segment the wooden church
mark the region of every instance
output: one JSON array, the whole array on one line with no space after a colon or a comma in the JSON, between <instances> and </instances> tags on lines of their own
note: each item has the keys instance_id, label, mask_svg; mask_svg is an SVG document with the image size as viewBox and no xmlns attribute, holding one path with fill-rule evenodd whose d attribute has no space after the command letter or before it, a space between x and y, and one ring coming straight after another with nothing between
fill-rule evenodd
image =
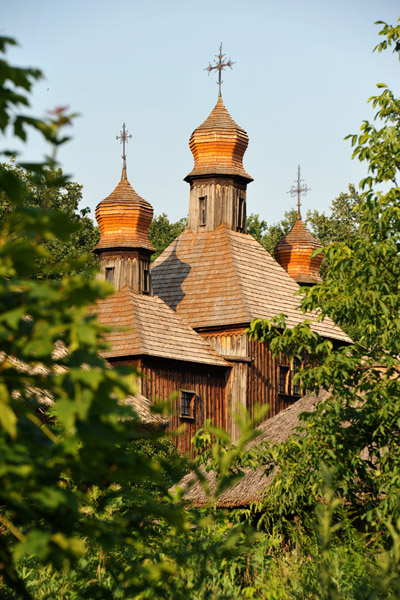
<instances>
[{"instance_id":1,"label":"wooden church","mask_svg":"<svg viewBox=\"0 0 400 600\"><path fill-rule=\"evenodd\" d=\"M100 277L113 283L117 292L97 305L98 320L114 329L109 336L111 348L105 355L110 364L134 364L142 374L140 393L148 399L167 400L174 396L174 408L169 424L171 431L185 423L185 433L175 439L180 452L190 452L190 437L209 420L227 430L234 440L239 434L232 416L242 404L251 412L255 404L268 404L270 417L298 401L300 395L299 388L293 384L293 376L299 364L274 358L266 345L254 340L249 341L246 331L253 318L270 318L280 313L286 313L288 325L293 326L304 319L295 294L300 285L312 284L319 280L318 271L322 255L312 257L313 250L320 245L306 229L299 210L296 222L290 233L278 245L275 252L276 261L246 230L247 185L253 180L243 167L243 157L248 144L248 135L231 117L220 95L215 106L206 120L192 133L189 143L194 159L194 168L185 178L190 187L188 228L151 264L150 257L155 250L149 241L148 230L153 214L152 206L134 191L127 178L125 156L121 179L114 191L96 207L96 217L101 233L100 240L94 251L99 257ZM306 317L311 320L313 329L336 344L350 342L346 334L328 318L318 323L315 313Z\"/></svg>"}]
</instances>

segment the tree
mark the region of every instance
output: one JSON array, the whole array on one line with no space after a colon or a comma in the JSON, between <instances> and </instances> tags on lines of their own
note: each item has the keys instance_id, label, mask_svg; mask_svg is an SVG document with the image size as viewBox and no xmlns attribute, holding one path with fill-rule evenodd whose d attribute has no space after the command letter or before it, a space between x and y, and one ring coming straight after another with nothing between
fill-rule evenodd
<instances>
[{"instance_id":1,"label":"tree","mask_svg":"<svg viewBox=\"0 0 400 600\"><path fill-rule=\"evenodd\" d=\"M350 184L348 193L341 192L338 197L333 200L330 215L326 215L316 210L307 212L306 223L315 237L325 246L333 242L343 242L352 247L352 242L359 233L359 220L357 208L360 202L360 196L354 185Z\"/></svg>"},{"instance_id":2,"label":"tree","mask_svg":"<svg viewBox=\"0 0 400 600\"><path fill-rule=\"evenodd\" d=\"M297 214L296 210L292 209L289 211L285 211L283 219L279 222L270 226L269 227L265 220L260 220L259 214L250 214L247 220L247 232L251 235L272 255L274 254L274 248L279 241L289 233L295 222Z\"/></svg>"},{"instance_id":3,"label":"tree","mask_svg":"<svg viewBox=\"0 0 400 600\"><path fill-rule=\"evenodd\" d=\"M174 223L170 222L166 214L162 212L162 214L154 218L149 227L149 239L157 251L152 257L153 262L174 240L177 237L184 231L187 226L187 218L182 218L178 221Z\"/></svg>"},{"instance_id":4,"label":"tree","mask_svg":"<svg viewBox=\"0 0 400 600\"><path fill-rule=\"evenodd\" d=\"M97 260L91 251L97 244L99 237L99 231L89 216L90 208L79 209L79 205L82 199L82 185L65 180L61 169L54 170L48 169L43 175L33 174L13 164L2 164L0 168L3 173L14 173L19 179L25 206L36 207L45 212L55 210L64 213L74 226L68 237L62 240L53 237L42 242L48 252L46 257L40 257L34 262L32 275L37 278L60 278L66 275L74 275L79 273L92 272L92 268L97 265ZM0 218L4 218L11 211L15 210L15 206L9 201L7 195L3 192L0 198ZM17 213L14 218L19 218Z\"/></svg>"},{"instance_id":5,"label":"tree","mask_svg":"<svg viewBox=\"0 0 400 600\"><path fill-rule=\"evenodd\" d=\"M194 590L201 586L210 563L219 564L241 545L240 536L244 528L226 524L221 528L213 515L206 519L195 510L184 510L168 490L172 480L180 479L180 460L166 455L168 444L158 446L156 455L146 447L149 434L144 432L137 416L123 400L135 392L136 370L125 366L107 367L100 355L105 348L104 331L87 308L114 290L105 282L76 275L57 279L36 279L31 276L40 260L50 261L50 242L65 242L76 229L76 219L69 217L63 205L65 199L58 186L78 194L80 190L56 172L56 148L67 139L62 137L63 127L70 122L59 109L44 121L17 114L19 105L30 106L26 92L40 75L38 70L11 67L3 57L0 61L0 129L14 128L15 134L24 139L26 126L35 126L53 146L52 156L41 163L29 165L29 180L40 186L39 206L26 204L26 186L16 169L0 169L0 192L3 203L9 207L0 221L0 586L2 598L64 597L67 580L75 598L117 598L126 597L187 598L188 584ZM14 41L8 38L0 38L0 54ZM59 210L49 209L50 199ZM212 537L214 530L218 530L218 540Z\"/></svg>"},{"instance_id":6,"label":"tree","mask_svg":"<svg viewBox=\"0 0 400 600\"><path fill-rule=\"evenodd\" d=\"M334 481L338 494L349 503L370 529L384 532L385 521L397 518L399 507L400 457L398 451L400 435L400 297L399 292L400 270L400 189L398 183L400 168L400 100L381 82L377 87L382 92L369 100L377 110L375 122L363 121L360 134L348 136L354 148L353 157L368 163L368 175L360 184L360 201L354 206L359 219L359 228L355 230L351 246L344 242L334 242L324 249L329 262L324 281L304 291L300 304L304 313L319 309L321 321L328 315L344 329L357 322L361 335L353 344L337 346L313 332L307 320L290 330L286 325L284 315L270 321L255 320L251 326L251 335L269 343L274 354L284 353L291 357L308 355L310 359L297 376L304 390L328 390L332 398L318 406L315 412L304 416L303 434L272 450L269 456L272 465L278 465L278 474L270 488L266 507L272 519L278 501L281 515L304 514L304 508L314 505L322 494L321 464L327 465L334 473ZM383 26L380 34L386 39L376 47L379 52L392 45L397 48L400 42L400 25L392 26L379 22Z\"/></svg>"}]
</instances>

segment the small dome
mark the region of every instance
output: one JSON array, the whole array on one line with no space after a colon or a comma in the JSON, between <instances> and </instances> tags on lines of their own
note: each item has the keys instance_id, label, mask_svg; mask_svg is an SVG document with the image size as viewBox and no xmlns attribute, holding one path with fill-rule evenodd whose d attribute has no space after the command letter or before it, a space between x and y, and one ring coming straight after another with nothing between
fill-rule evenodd
<instances>
[{"instance_id":1,"label":"small dome","mask_svg":"<svg viewBox=\"0 0 400 600\"><path fill-rule=\"evenodd\" d=\"M277 261L299 285L303 285L312 284L320 282L319 270L323 257L323 252L312 258L312 253L318 248L322 247L321 243L309 233L300 217L296 221L289 234L279 241L274 250L274 256Z\"/></svg>"},{"instance_id":2,"label":"small dome","mask_svg":"<svg viewBox=\"0 0 400 600\"><path fill-rule=\"evenodd\" d=\"M197 176L228 175L244 177L248 182L253 180L245 170L243 166L243 157L248 145L249 138L245 130L237 125L228 112L220 95L217 103L207 119L192 134L188 142L194 158L194 168L184 179L189 182Z\"/></svg>"},{"instance_id":3,"label":"small dome","mask_svg":"<svg viewBox=\"0 0 400 600\"><path fill-rule=\"evenodd\" d=\"M127 179L123 177L113 192L96 206L95 216L99 226L101 234L100 240L93 252L98 252L102 250L117 248L128 248L133 249L142 248L154 252L155 250L148 238L148 230L153 217L153 207L136 193Z\"/></svg>"}]
</instances>

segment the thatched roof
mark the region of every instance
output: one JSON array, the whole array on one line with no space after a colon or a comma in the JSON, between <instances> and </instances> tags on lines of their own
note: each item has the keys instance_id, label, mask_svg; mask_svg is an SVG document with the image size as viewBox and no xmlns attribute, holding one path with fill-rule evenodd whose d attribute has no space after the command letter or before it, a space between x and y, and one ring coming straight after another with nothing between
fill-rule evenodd
<instances>
[{"instance_id":1,"label":"thatched roof","mask_svg":"<svg viewBox=\"0 0 400 600\"><path fill-rule=\"evenodd\" d=\"M144 426L153 429L161 429L167 427L169 421L168 417L163 415L154 413L151 409L152 403L148 398L141 394L138 393L125 399L124 403L132 407L134 411Z\"/></svg>"},{"instance_id":2,"label":"thatched roof","mask_svg":"<svg viewBox=\"0 0 400 600\"><path fill-rule=\"evenodd\" d=\"M146 397L139 392L123 400L123 404L130 406L133 410L132 419L137 416L145 428L160 429L165 428L168 424L169 419L165 416L151 411L152 402ZM0 364L7 361L22 374L47 376L51 374L49 368L42 364L37 363L33 366L29 365L14 357L7 356L4 352L0 352ZM54 405L54 398L50 391L43 388L37 388L27 383L26 390L28 394L44 407L48 407ZM59 342L55 346L53 353L53 358L57 359L63 357L67 351L64 345ZM54 365L54 373L65 372L66 368L60 365ZM82 370L88 370L88 365L82 365ZM111 367L105 363L106 369ZM13 396L18 399L18 393Z\"/></svg>"},{"instance_id":3,"label":"thatched roof","mask_svg":"<svg viewBox=\"0 0 400 600\"><path fill-rule=\"evenodd\" d=\"M289 407L260 425L257 429L261 434L248 445L248 449L266 442L276 444L286 441L295 431L300 424L299 415L304 412L312 412L318 403L325 400L329 397L329 392L322 391L318 396L314 393L302 398ZM244 469L245 474L239 483L226 491L217 500L217 507L235 508L247 506L252 502L260 501L266 493L268 484L274 476L272 472L267 478L263 465L254 470L249 467ZM193 505L199 507L207 505L209 501L195 475L189 472L175 487L184 488L184 500ZM211 471L207 473L203 471L211 492L215 491L216 483L215 473Z\"/></svg>"}]
</instances>

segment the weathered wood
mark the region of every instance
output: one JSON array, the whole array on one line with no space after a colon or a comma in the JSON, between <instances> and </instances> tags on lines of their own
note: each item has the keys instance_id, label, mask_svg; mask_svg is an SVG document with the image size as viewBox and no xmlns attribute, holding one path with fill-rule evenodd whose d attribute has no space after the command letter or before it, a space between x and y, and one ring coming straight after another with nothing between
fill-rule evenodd
<instances>
[{"instance_id":1,"label":"weathered wood","mask_svg":"<svg viewBox=\"0 0 400 600\"><path fill-rule=\"evenodd\" d=\"M141 371L143 376L141 393L149 399L168 401L173 397L173 411L170 417L169 429L172 433L179 427L185 424L185 432L173 439L181 453L188 453L193 457L193 451L191 445L191 439L196 431L205 425L207 418L215 425L227 429L227 416L225 392L226 382L225 372L221 369L178 363L171 361L162 361L149 357L142 359ZM180 400L179 393L182 389L196 393L196 407L193 420L180 416Z\"/></svg>"},{"instance_id":2,"label":"weathered wood","mask_svg":"<svg viewBox=\"0 0 400 600\"><path fill-rule=\"evenodd\" d=\"M209 181L205 182L200 180L191 186L189 205L189 212L188 225L194 232L207 231L214 231L220 224L225 224L234 231L246 231L246 185L240 182ZM206 198L207 209L206 218L206 224L202 223L200 211L200 199ZM239 203L242 198L243 202L243 210L241 223L238 223L238 217Z\"/></svg>"},{"instance_id":3,"label":"weathered wood","mask_svg":"<svg viewBox=\"0 0 400 600\"><path fill-rule=\"evenodd\" d=\"M235 442L240 434L238 427L234 418L234 414L240 411L240 407L246 407L247 399L248 373L248 365L251 360L248 354L248 335L241 333L223 333L215 335L209 335L205 336L209 344L227 360L231 362L232 366L229 375L226 388L226 404L228 412L228 432Z\"/></svg>"}]
</instances>

